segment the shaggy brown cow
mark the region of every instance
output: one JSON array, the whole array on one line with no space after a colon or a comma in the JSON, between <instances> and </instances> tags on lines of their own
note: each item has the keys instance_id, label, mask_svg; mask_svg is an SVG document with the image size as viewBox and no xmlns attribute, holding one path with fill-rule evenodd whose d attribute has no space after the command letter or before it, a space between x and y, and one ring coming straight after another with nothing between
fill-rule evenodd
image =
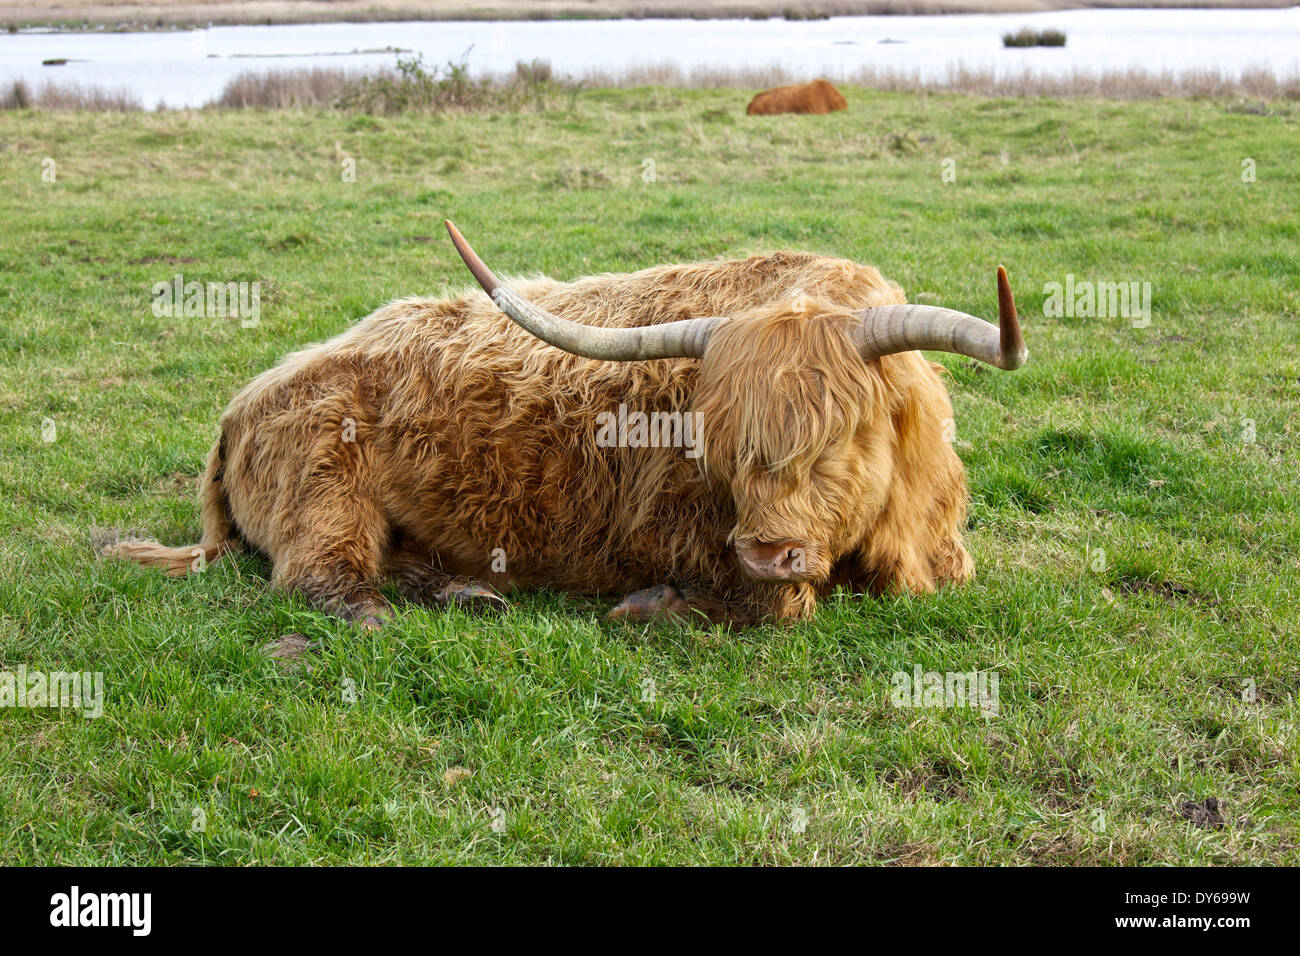
<instances>
[{"instance_id":1,"label":"shaggy brown cow","mask_svg":"<svg viewBox=\"0 0 1300 956\"><path fill-rule=\"evenodd\" d=\"M827 114L834 111L847 109L847 102L835 87L826 79L817 79L807 83L779 87L757 94L747 106L747 115L773 115L790 113L803 114Z\"/></svg>"},{"instance_id":2,"label":"shaggy brown cow","mask_svg":"<svg viewBox=\"0 0 1300 956\"><path fill-rule=\"evenodd\" d=\"M492 299L476 291L452 300L406 300L390 304L329 342L298 351L245 387L225 413L201 483L203 540L188 549L128 541L116 554L182 574L245 544L272 560L274 582L350 619L376 627L390 611L378 589L387 578L410 600L504 604L495 589L541 586L586 593L632 592L609 616L641 620L679 613L738 623L805 617L834 585L922 592L973 573L962 539L966 491L963 467L942 433L953 412L937 367L913 348L955 351L1010 370L1026 357L1005 272L999 269L1000 328L968 315L934 307L904 305L901 291L872 268L837 258L793 253L656 268L565 283L537 278L502 286L448 222L456 246ZM690 413L702 424L697 456L670 441L598 440L620 406L635 412Z\"/></svg>"}]
</instances>

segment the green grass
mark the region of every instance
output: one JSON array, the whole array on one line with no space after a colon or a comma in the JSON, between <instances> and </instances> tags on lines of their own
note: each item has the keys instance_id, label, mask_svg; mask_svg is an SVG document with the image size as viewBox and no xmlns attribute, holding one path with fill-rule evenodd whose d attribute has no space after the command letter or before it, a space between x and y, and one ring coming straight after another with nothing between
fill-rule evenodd
<instances>
[{"instance_id":1,"label":"green grass","mask_svg":"<svg viewBox=\"0 0 1300 956\"><path fill-rule=\"evenodd\" d=\"M0 668L104 671L107 699L102 719L52 710L0 710L0 863L1300 863L1296 693L1300 680L1300 521L1297 510L1300 134L1287 107L1259 116L1211 101L1057 102L857 93L850 111L827 117L745 118L746 93L645 90L583 93L573 111L435 119L293 113L0 114L4 231L0 241ZM174 544L197 539L193 485L223 406L244 383L296 346L334 334L392 297L438 293L467 281L439 223L451 216L497 270L575 275L784 247L832 253L877 265L918 300L988 314L994 309L994 265L1005 262L1018 293L1032 360L1012 375L949 358L959 448L972 482L970 543L980 574L972 585L925 599L830 600L810 624L745 631L607 627L598 603L536 593L498 619L407 606L382 634L358 633L269 590L258 560L226 560L184 581L91 557L92 528L142 529ZM154 317L149 290L178 271L198 281L262 281L262 322ZM999 672L1000 714L890 706L891 674L923 670ZM1151 327L1116 318L1043 318L1044 283L1087 279L1154 283ZM258 648L290 631L322 643L309 668L285 672ZM1200 829L1180 809L1214 795L1225 824ZM340 181L344 157L357 158L357 182ZM56 160L57 181L41 181L43 158ZM1257 182L1242 182L1242 159L1254 159ZM56 441L41 441L43 418L56 421Z\"/></svg>"}]
</instances>

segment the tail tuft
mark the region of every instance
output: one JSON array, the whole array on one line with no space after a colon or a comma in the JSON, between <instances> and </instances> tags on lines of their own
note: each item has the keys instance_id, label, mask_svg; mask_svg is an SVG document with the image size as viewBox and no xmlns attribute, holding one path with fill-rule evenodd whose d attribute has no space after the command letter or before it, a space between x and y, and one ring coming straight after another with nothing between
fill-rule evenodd
<instances>
[{"instance_id":1,"label":"tail tuft","mask_svg":"<svg viewBox=\"0 0 1300 956\"><path fill-rule=\"evenodd\" d=\"M145 540L127 540L105 548L100 552L103 556L130 560L144 566L163 568L168 575L177 577L204 570L207 565L217 560L231 549L227 543L206 547L200 544L183 547L167 547L155 541Z\"/></svg>"},{"instance_id":2,"label":"tail tuft","mask_svg":"<svg viewBox=\"0 0 1300 956\"><path fill-rule=\"evenodd\" d=\"M177 577L204 570L208 564L239 548L239 539L231 535L234 529L229 515L223 486L225 433L209 452L205 471L199 483L203 532L201 543L180 547L167 547L154 540L129 538L119 541L116 532L109 532L107 540L91 542L100 556L130 560L144 566L163 568L168 575Z\"/></svg>"}]
</instances>

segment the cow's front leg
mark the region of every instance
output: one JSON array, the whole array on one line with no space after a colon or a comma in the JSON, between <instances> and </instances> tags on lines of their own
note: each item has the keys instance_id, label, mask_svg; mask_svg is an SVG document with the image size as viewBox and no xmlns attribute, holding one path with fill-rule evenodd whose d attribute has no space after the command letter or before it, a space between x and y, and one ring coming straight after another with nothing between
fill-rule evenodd
<instances>
[{"instance_id":1,"label":"cow's front leg","mask_svg":"<svg viewBox=\"0 0 1300 956\"><path fill-rule=\"evenodd\" d=\"M452 578L444 585L433 592L431 599L433 603L456 606L468 610L478 611L491 610L503 611L509 609L509 602L489 584L472 578Z\"/></svg>"},{"instance_id":2,"label":"cow's front leg","mask_svg":"<svg viewBox=\"0 0 1300 956\"><path fill-rule=\"evenodd\" d=\"M737 589L727 592L725 597L698 588L661 585L641 590L628 595L605 616L607 620L634 622L679 621L696 621L713 624L728 624L740 627L796 621L810 618L816 606L816 591L810 584L798 583L754 589Z\"/></svg>"},{"instance_id":3,"label":"cow's front leg","mask_svg":"<svg viewBox=\"0 0 1300 956\"><path fill-rule=\"evenodd\" d=\"M437 567L431 557L404 548L388 554L385 564L385 571L392 579L404 597L418 603L443 606L452 605L468 610L505 610L509 608L509 602L489 584L472 578L451 576Z\"/></svg>"},{"instance_id":4,"label":"cow's front leg","mask_svg":"<svg viewBox=\"0 0 1300 956\"><path fill-rule=\"evenodd\" d=\"M710 593L691 587L678 588L670 585L659 585L628 594L605 616L605 620L630 622L677 621L698 621L704 623L724 623L738 621L734 610Z\"/></svg>"}]
</instances>

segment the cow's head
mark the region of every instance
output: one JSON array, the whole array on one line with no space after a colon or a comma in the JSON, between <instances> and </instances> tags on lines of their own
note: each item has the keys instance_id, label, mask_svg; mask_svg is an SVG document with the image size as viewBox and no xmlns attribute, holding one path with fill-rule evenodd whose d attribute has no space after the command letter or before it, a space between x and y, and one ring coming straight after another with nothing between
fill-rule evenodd
<instances>
[{"instance_id":1,"label":"cow's head","mask_svg":"<svg viewBox=\"0 0 1300 956\"><path fill-rule=\"evenodd\" d=\"M759 307L728 317L704 317L634 328L585 326L546 312L506 288L482 262L451 223L446 223L454 243L472 273L499 308L518 324L549 344L584 357L614 361L639 361L679 357L702 359L693 410L700 414L703 430L703 466L708 477L729 487L737 516L731 536L743 572L758 580L826 581L837 560L860 545L867 514L882 509L892 480L894 441L887 413L889 386L877 360L891 354L925 348L962 354L1007 370L1018 368L1027 357L1006 272L998 268L999 326L963 313L937 307L899 304L852 311L822 299L804 297Z\"/></svg>"}]
</instances>

